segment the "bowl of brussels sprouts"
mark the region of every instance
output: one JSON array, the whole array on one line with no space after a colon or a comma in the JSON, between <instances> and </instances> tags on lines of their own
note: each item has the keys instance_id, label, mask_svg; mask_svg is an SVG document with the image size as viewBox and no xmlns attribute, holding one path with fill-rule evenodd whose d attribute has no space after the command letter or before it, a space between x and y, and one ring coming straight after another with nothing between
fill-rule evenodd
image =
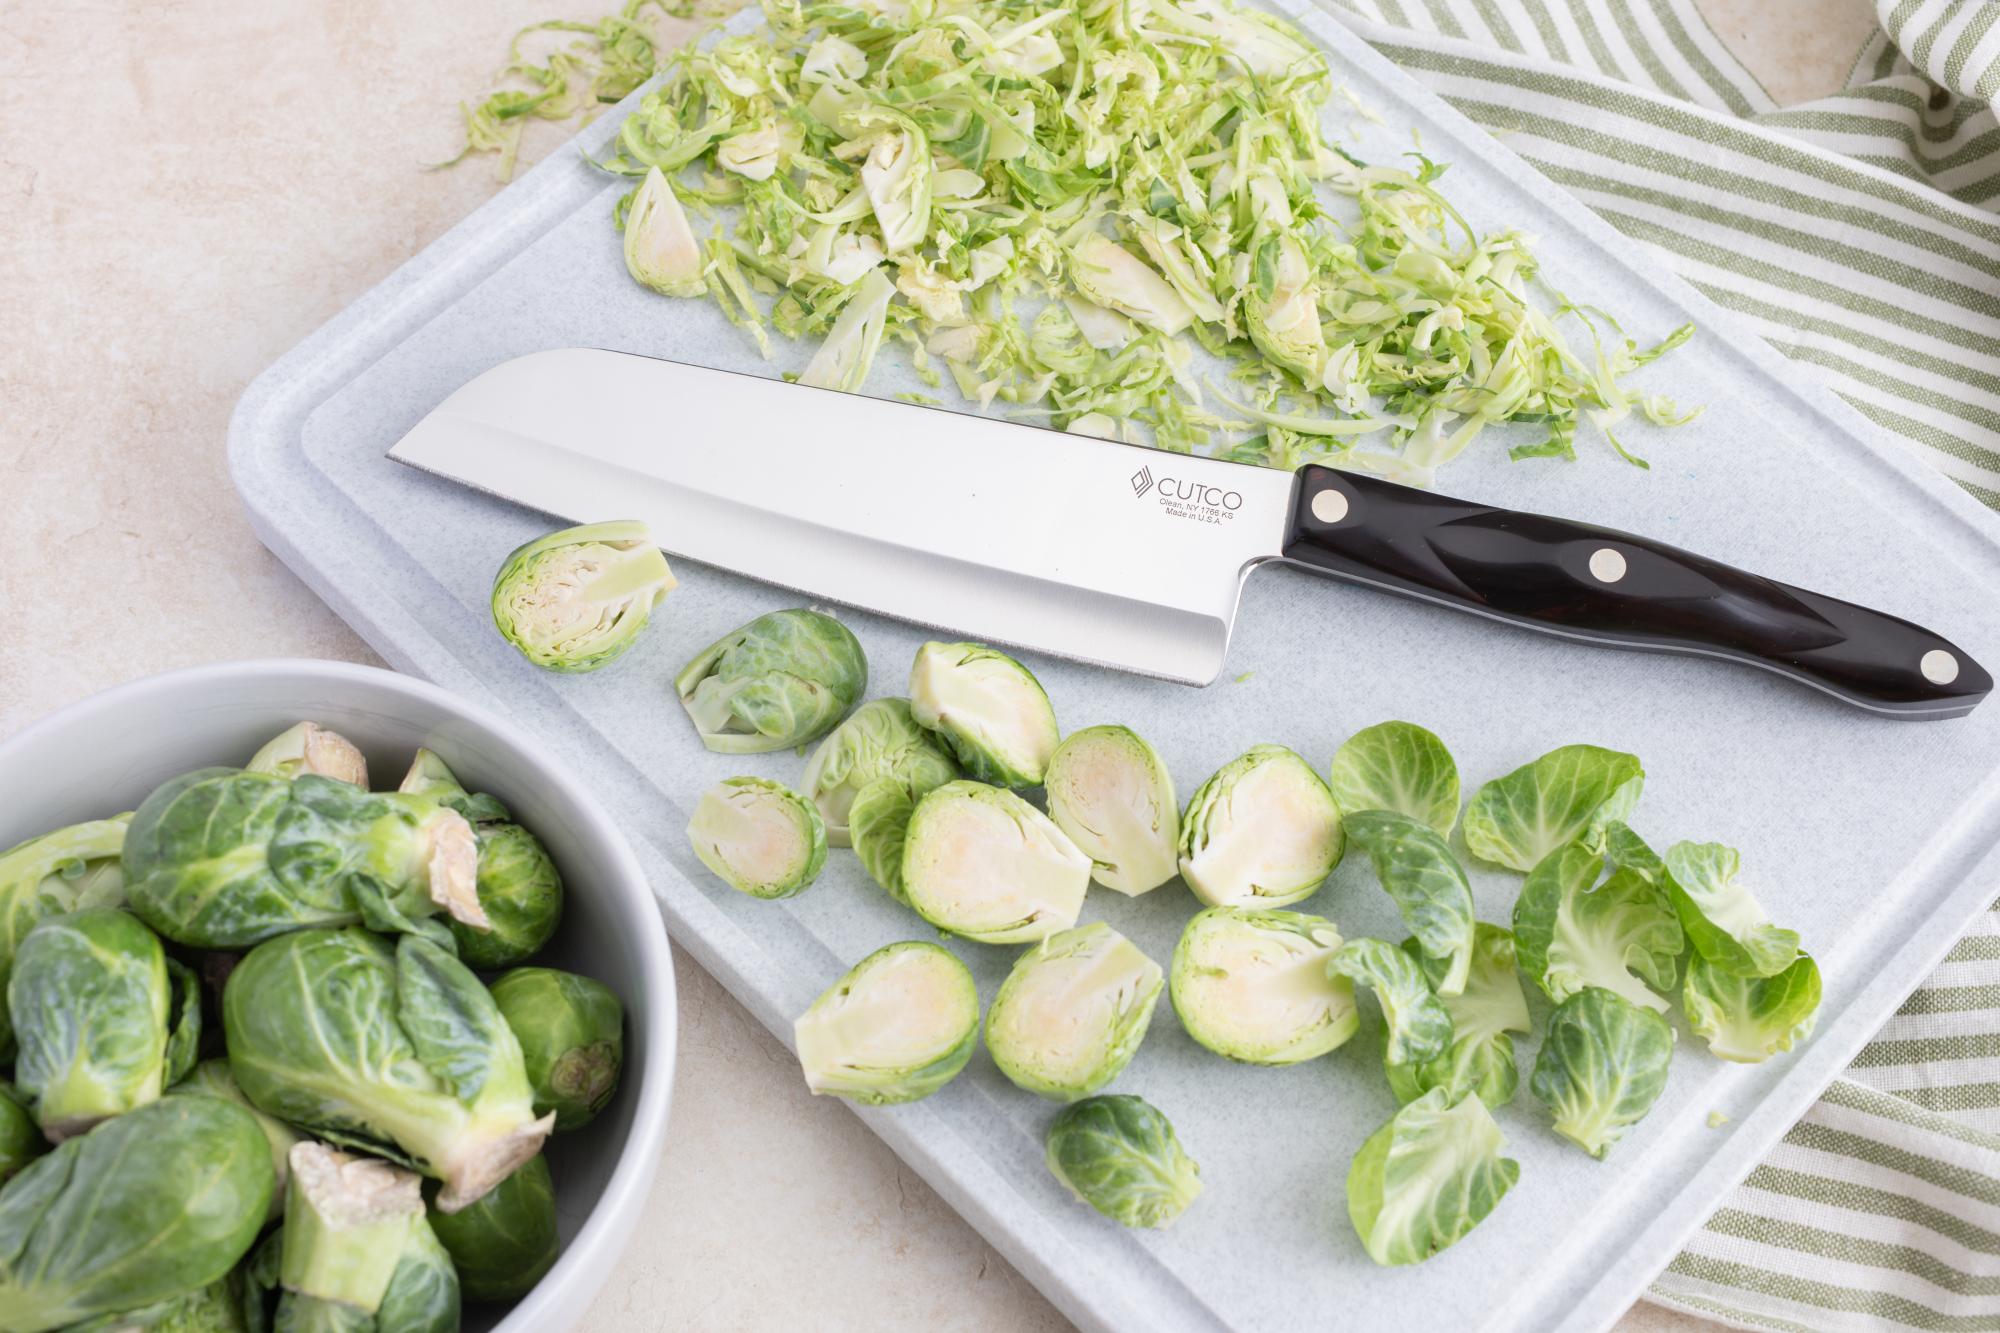
<instances>
[{"instance_id":1,"label":"bowl of brussels sprouts","mask_svg":"<svg viewBox=\"0 0 2000 1333\"><path fill-rule=\"evenodd\" d=\"M374 668L320 661L258 661L192 668L132 683L72 706L0 744L0 1236L0 1333L88 1327L304 1328L411 1333L566 1328L580 1317L631 1235L657 1170L673 1074L677 1020L666 934L640 865L606 813L520 729L427 683Z\"/></svg>"}]
</instances>

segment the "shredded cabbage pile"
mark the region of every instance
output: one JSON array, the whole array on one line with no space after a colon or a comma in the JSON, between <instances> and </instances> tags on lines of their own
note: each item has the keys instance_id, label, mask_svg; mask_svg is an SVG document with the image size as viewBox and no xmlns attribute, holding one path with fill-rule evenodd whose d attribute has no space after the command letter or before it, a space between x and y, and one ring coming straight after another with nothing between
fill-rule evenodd
<instances>
[{"instance_id":1,"label":"shredded cabbage pile","mask_svg":"<svg viewBox=\"0 0 2000 1333\"><path fill-rule=\"evenodd\" d=\"M1626 389L1625 376L1691 337L1692 325L1643 350L1607 316L1537 292L1535 260L1520 233L1477 234L1436 187L1443 168L1414 152L1405 164L1365 163L1327 141L1322 123L1337 88L1319 50L1285 21L1221 0L849 0L844 4L763 0L764 29L671 52L662 83L624 123L605 168L646 179L618 208L634 277L669 295L707 295L769 355L771 334L820 341L801 381L857 391L885 338L904 345L925 381L1067 430L1283 467L1318 461L1423 483L1494 423L1541 423L1513 456L1573 458L1578 418L1586 413L1623 457L1643 467L1611 430L1634 412L1661 426L1690 418L1667 399ZM1588 334L1575 347L1558 322Z\"/></svg>"}]
</instances>

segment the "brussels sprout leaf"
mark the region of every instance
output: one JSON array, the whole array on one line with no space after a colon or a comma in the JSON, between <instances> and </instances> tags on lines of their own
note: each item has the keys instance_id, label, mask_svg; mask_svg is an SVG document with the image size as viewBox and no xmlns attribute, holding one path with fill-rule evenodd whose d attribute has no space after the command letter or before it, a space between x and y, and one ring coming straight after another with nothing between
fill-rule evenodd
<instances>
[{"instance_id":1,"label":"brussels sprout leaf","mask_svg":"<svg viewBox=\"0 0 2000 1333\"><path fill-rule=\"evenodd\" d=\"M1433 828L1408 815L1382 810L1366 810L1344 816L1345 833L1369 854L1381 884L1395 902L1425 955L1446 962L1441 974L1431 978L1440 997L1457 995L1465 986L1472 959L1474 935L1473 905L1468 880L1446 843Z\"/></svg>"},{"instance_id":2,"label":"brussels sprout leaf","mask_svg":"<svg viewBox=\"0 0 2000 1333\"><path fill-rule=\"evenodd\" d=\"M1500 1156L1505 1140L1479 1097L1466 1095L1453 1102L1444 1088L1434 1089L1404 1106L1366 1142L1351 1163L1346 1186L1350 1219L1370 1258L1386 1266L1420 1263L1459 1241L1490 1214L1519 1179L1519 1163Z\"/></svg>"},{"instance_id":3,"label":"brussels sprout leaf","mask_svg":"<svg viewBox=\"0 0 2000 1333\"><path fill-rule=\"evenodd\" d=\"M1532 1093L1554 1114L1554 1128L1598 1159L1648 1112L1666 1085L1674 1037L1665 1019L1605 989L1588 986L1559 1003L1552 1017L1531 1078Z\"/></svg>"},{"instance_id":4,"label":"brussels sprout leaf","mask_svg":"<svg viewBox=\"0 0 2000 1333\"><path fill-rule=\"evenodd\" d=\"M1666 1011L1669 1003L1648 986L1669 992L1674 984L1685 937L1662 889L1636 869L1618 868L1601 884L1595 883L1604 857L1583 843L1572 843L1547 856L1526 879L1514 909L1513 928L1521 968L1558 1002L1586 987L1602 987L1656 1012Z\"/></svg>"},{"instance_id":5,"label":"brussels sprout leaf","mask_svg":"<svg viewBox=\"0 0 2000 1333\"><path fill-rule=\"evenodd\" d=\"M1478 859L1527 873L1557 848L1580 839L1598 845L1606 825L1629 814L1639 797L1645 774L1636 756L1587 745L1570 745L1551 752L1507 775L1484 784L1474 796L1465 813L1464 832L1467 847Z\"/></svg>"},{"instance_id":6,"label":"brussels sprout leaf","mask_svg":"<svg viewBox=\"0 0 2000 1333\"><path fill-rule=\"evenodd\" d=\"M1327 963L1331 974L1345 976L1374 991L1386 1022L1385 1059L1392 1064L1421 1064L1444 1055L1453 1038L1451 1015L1435 994L1416 960L1399 948L1376 939L1360 938L1345 943Z\"/></svg>"},{"instance_id":7,"label":"brussels sprout leaf","mask_svg":"<svg viewBox=\"0 0 2000 1333\"><path fill-rule=\"evenodd\" d=\"M1754 1064L1790 1048L1810 1035L1817 1019L1822 993L1820 972L1813 957L1801 953L1782 971L1765 977L1740 976L1699 955L1691 961L1685 984L1684 1005L1691 1028L1707 1042L1711 1053L1725 1060Z\"/></svg>"},{"instance_id":8,"label":"brussels sprout leaf","mask_svg":"<svg viewBox=\"0 0 2000 1333\"><path fill-rule=\"evenodd\" d=\"M1369 810L1389 810L1420 821L1447 838L1458 819L1460 792L1457 764L1439 738L1426 729L1407 722L1391 721L1368 727L1348 739L1333 757L1329 784L1345 817Z\"/></svg>"}]
</instances>

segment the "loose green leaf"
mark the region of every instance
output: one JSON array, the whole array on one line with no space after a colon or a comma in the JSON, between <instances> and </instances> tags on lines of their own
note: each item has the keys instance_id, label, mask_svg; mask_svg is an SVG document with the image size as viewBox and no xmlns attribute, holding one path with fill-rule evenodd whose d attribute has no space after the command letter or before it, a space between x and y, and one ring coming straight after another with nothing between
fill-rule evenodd
<instances>
[{"instance_id":1,"label":"loose green leaf","mask_svg":"<svg viewBox=\"0 0 2000 1333\"><path fill-rule=\"evenodd\" d=\"M1646 1115L1665 1087L1674 1041L1672 1030L1663 1018L1604 989L1592 987L1578 991L1559 1004L1552 1016L1530 1081L1533 1094L1553 1113L1555 1130L1598 1159Z\"/></svg>"},{"instance_id":2,"label":"loose green leaf","mask_svg":"<svg viewBox=\"0 0 2000 1333\"><path fill-rule=\"evenodd\" d=\"M1818 965L1809 955L1798 954L1790 965L1774 975L1758 977L1737 975L1703 957L1695 956L1688 969L1683 1000L1690 1025L1718 1058L1753 1064L1785 1051L1809 1037L1817 1020L1823 990Z\"/></svg>"},{"instance_id":3,"label":"loose green leaf","mask_svg":"<svg viewBox=\"0 0 2000 1333\"><path fill-rule=\"evenodd\" d=\"M1418 1264L1458 1242L1491 1213L1519 1179L1519 1163L1501 1156L1505 1140L1484 1104L1474 1095L1453 1100L1439 1087L1402 1107L1363 1145L1349 1168L1346 1189L1350 1219L1368 1255L1381 1266Z\"/></svg>"},{"instance_id":4,"label":"loose green leaf","mask_svg":"<svg viewBox=\"0 0 2000 1333\"><path fill-rule=\"evenodd\" d=\"M1571 843L1545 858L1529 875L1514 906L1513 928L1521 969L1558 1003L1588 987L1604 988L1657 1013L1670 1007L1660 993L1673 990L1685 941L1681 926L1659 885L1639 870L1619 867L1601 885L1597 882L1604 856L1583 843Z\"/></svg>"},{"instance_id":5,"label":"loose green leaf","mask_svg":"<svg viewBox=\"0 0 2000 1333\"><path fill-rule=\"evenodd\" d=\"M1455 996L1463 990L1472 961L1475 927L1471 889L1464 872L1441 836L1429 826L1408 815L1382 810L1366 810L1346 815L1343 822L1345 833L1371 857L1380 883L1394 901L1426 957L1444 961L1442 973L1432 979L1439 996Z\"/></svg>"},{"instance_id":6,"label":"loose green leaf","mask_svg":"<svg viewBox=\"0 0 2000 1333\"><path fill-rule=\"evenodd\" d=\"M1429 826L1442 837L1449 836L1458 819L1460 795L1459 776L1455 761L1436 735L1409 722L1389 721L1366 728L1349 738L1335 754L1330 770L1330 787L1344 815L1350 817L1363 811L1384 810L1402 814Z\"/></svg>"},{"instance_id":7,"label":"loose green leaf","mask_svg":"<svg viewBox=\"0 0 2000 1333\"><path fill-rule=\"evenodd\" d=\"M1645 776L1636 756L1587 745L1565 746L1481 787L1465 810L1464 834L1467 847L1478 859L1527 873L1558 848L1579 839L1599 843L1606 824L1626 818L1637 801Z\"/></svg>"},{"instance_id":8,"label":"loose green leaf","mask_svg":"<svg viewBox=\"0 0 2000 1333\"><path fill-rule=\"evenodd\" d=\"M1718 969L1745 976L1772 977L1787 970L1799 954L1799 934L1774 926L1748 887L1739 882L1740 859L1736 850L1722 845L1684 842L1671 846L1665 855L1666 886L1690 942L1701 957Z\"/></svg>"},{"instance_id":9,"label":"loose green leaf","mask_svg":"<svg viewBox=\"0 0 2000 1333\"><path fill-rule=\"evenodd\" d=\"M1361 938L1344 943L1327 963L1330 975L1343 976L1374 991L1385 1020L1385 1060L1391 1065L1416 1065L1437 1059L1447 1051L1453 1039L1451 1015L1432 989L1416 959L1404 951L1377 939Z\"/></svg>"},{"instance_id":10,"label":"loose green leaf","mask_svg":"<svg viewBox=\"0 0 2000 1333\"><path fill-rule=\"evenodd\" d=\"M1519 978L1513 936L1504 929L1479 922L1472 954L1472 963L1463 992L1441 1000L1452 1021L1453 1040L1445 1054L1428 1062L1384 1065L1392 1089L1400 1100L1408 1103L1433 1088L1443 1088L1452 1102L1469 1093L1477 1094L1487 1107L1496 1109L1511 1100L1518 1086L1518 1070L1511 1033L1531 1031L1529 1014ZM1448 964L1424 956L1415 939L1403 944L1435 986Z\"/></svg>"}]
</instances>

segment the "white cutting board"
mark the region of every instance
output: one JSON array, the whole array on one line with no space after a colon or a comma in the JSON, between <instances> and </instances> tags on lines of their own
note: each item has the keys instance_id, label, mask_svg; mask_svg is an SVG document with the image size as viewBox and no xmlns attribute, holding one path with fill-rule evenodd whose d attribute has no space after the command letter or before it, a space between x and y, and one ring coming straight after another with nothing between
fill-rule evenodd
<instances>
[{"instance_id":1,"label":"white cutting board","mask_svg":"<svg viewBox=\"0 0 2000 1333\"><path fill-rule=\"evenodd\" d=\"M1154 1330L1327 1328L1591 1329L1610 1323L2000 889L2000 702L1957 722L1899 723L1864 714L1769 675L1719 663L1591 649L1277 568L1251 578L1224 682L1202 691L1034 658L1065 728L1121 721L1156 742L1186 795L1219 764L1256 741L1284 742L1320 764L1357 728L1394 716L1431 726L1458 756L1467 790L1562 743L1590 742L1637 752L1650 775L1634 824L1658 846L1685 837L1737 845L1764 903L1820 957L1827 988L1819 1034L1802 1050L1753 1068L1715 1062L1684 1029L1668 1090L1644 1124L1599 1164L1552 1134L1526 1086L1537 1040L1521 1042L1522 1092L1498 1117L1522 1170L1520 1185L1470 1238L1425 1266L1387 1271L1369 1263L1346 1221L1343 1181L1351 1155L1395 1106L1380 1070L1377 1022L1332 1057L1283 1071L1234 1066L1193 1045L1163 1001L1143 1050L1113 1090L1141 1093L1165 1110L1202 1168L1206 1194L1171 1231L1127 1234L1072 1201L1043 1169L1039 1137L1055 1108L1007 1084L984 1055L938 1097L861 1115L1068 1314L1084 1326ZM804 762L791 754L731 758L702 751L674 700L670 677L691 654L734 625L795 599L719 570L676 562L683 582L640 645L613 668L585 678L539 673L494 634L485 607L493 571L510 548L550 526L543 518L385 461L385 449L456 386L504 359L541 348L588 344L770 374L801 367L810 348L781 346L771 366L707 303L656 298L627 280L608 213L622 189L562 150L271 367L242 398L230 434L233 475L262 537L389 661L515 717L585 775L640 847L674 936L777 1033L847 966L886 941L932 935L837 852L813 890L789 903L754 902L719 885L686 851L685 813L706 783L740 771L796 782ZM1932 626L1992 668L2000 658L2000 524L1677 280L1323 14L1300 13L1346 82L1387 124L1336 118L1360 156L1386 161L1412 142L1451 166L1443 186L1475 225L1531 231L1546 274L1574 299L1614 311L1645 341L1692 317L1702 332L1641 382L1707 409L1692 426L1628 437L1654 464L1641 473L1580 431L1581 462L1511 462L1487 439L1443 474L1454 493L1634 530ZM1164 964L1195 901L1177 881L1136 902L1094 890L1084 919L1108 919ZM1333 917L1348 934L1404 935L1363 858L1352 857L1303 909ZM900 694L919 631L852 613L874 670L871 694ZM1016 951L953 942L989 1000ZM1476 873L1480 917L1506 923L1518 881ZM883 395L920 386L888 349L868 387ZM614 113L579 137L595 153L616 127ZM753 423L713 448L756 448Z\"/></svg>"}]
</instances>

